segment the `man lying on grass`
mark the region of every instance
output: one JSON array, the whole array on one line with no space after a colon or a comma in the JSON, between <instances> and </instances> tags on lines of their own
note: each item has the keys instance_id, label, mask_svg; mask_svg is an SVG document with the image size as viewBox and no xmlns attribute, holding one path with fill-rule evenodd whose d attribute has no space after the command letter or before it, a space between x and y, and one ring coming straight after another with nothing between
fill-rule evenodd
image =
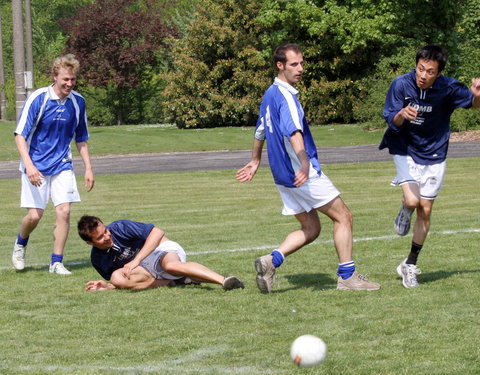
<instances>
[{"instance_id":1,"label":"man lying on grass","mask_svg":"<svg viewBox=\"0 0 480 375\"><path fill-rule=\"evenodd\" d=\"M202 282L220 284L225 291L244 287L243 282L233 276L225 277L198 263L186 261L186 254L183 248L177 243L168 239L165 235L164 231L151 224L142 223L129 220L117 220L106 226L98 217L85 215L79 221L77 227L79 235L87 244L92 246L91 255L92 265L107 282L103 280L89 281L86 286L86 290L91 291L114 289L131 289L138 290L157 287Z\"/></svg>"}]
</instances>

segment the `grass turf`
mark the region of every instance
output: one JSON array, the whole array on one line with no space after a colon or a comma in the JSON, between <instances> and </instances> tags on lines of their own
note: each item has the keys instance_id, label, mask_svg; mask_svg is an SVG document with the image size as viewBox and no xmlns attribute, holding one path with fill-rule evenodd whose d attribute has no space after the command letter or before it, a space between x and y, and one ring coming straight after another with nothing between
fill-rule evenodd
<instances>
[{"instance_id":1,"label":"grass turf","mask_svg":"<svg viewBox=\"0 0 480 375\"><path fill-rule=\"evenodd\" d=\"M359 272L369 272L369 278L382 284L379 292L343 292L335 290L337 261L331 240L332 225L322 216L323 229L319 239L290 257L280 269L274 293L262 296L255 287L253 259L269 251L296 227L295 219L280 215L281 203L268 170L261 169L252 183L240 184L234 180L234 170L99 176L94 190L87 195L79 181L83 202L73 207L71 232L66 252L66 264L74 273L69 277L49 275L47 270L54 216L51 205L29 243L26 272L17 273L10 268L11 250L23 212L18 208L19 180L0 180L1 233L4 255L0 262L2 313L0 317L0 373L9 374L369 374L477 374L480 355L478 267L479 196L471 174L478 166L478 158L449 160L445 187L435 204L431 232L420 257L420 288L410 290L404 289L394 270L407 254L411 237L400 238L393 235L393 219L399 209L399 190L387 186L394 172L392 163L363 163L325 166L325 171L342 192L342 196L354 214L354 256ZM156 223L171 238L184 246L190 259L204 264L225 275L235 274L246 282L246 289L226 292L213 285L158 289L140 292L116 291L89 293L82 289L86 281L100 278L88 263L89 248L76 235L74 225L83 213L98 215L108 222L122 217ZM289 358L289 347L294 338L305 333L321 336L328 345L327 359L321 366L310 369L296 369Z\"/></svg>"}]
</instances>

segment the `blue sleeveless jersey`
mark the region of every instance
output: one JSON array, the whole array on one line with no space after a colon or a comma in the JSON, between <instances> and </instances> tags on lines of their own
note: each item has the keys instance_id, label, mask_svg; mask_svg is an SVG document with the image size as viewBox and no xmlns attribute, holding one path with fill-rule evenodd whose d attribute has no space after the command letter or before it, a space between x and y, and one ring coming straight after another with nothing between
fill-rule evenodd
<instances>
[{"instance_id":1,"label":"blue sleeveless jersey","mask_svg":"<svg viewBox=\"0 0 480 375\"><path fill-rule=\"evenodd\" d=\"M267 140L267 147L269 163L275 183L287 187L294 188L295 173L300 169L300 162L289 141L290 137L297 131L301 131L303 135L306 152L310 160L310 168L309 177L319 176L321 173L316 147L307 122L305 116L303 109L297 97L298 91L293 87L280 79L276 78L273 84L269 87L264 95L260 108L260 112L256 126L255 133L255 138L261 140Z\"/></svg>"},{"instance_id":2,"label":"blue sleeveless jersey","mask_svg":"<svg viewBox=\"0 0 480 375\"><path fill-rule=\"evenodd\" d=\"M391 154L410 155L416 163L423 165L437 164L444 161L447 156L450 133L450 119L453 112L456 108L469 108L472 104L473 96L468 87L453 78L441 75L428 90L419 89L416 83L415 70L396 78L392 83L387 94L383 114L388 126L380 145L380 149L388 147ZM406 120L400 128L393 123L393 118L400 110L408 105L413 106L418 112L417 118L413 121Z\"/></svg>"},{"instance_id":3,"label":"blue sleeveless jersey","mask_svg":"<svg viewBox=\"0 0 480 375\"><path fill-rule=\"evenodd\" d=\"M38 170L46 176L57 174L64 170L73 169L70 145L73 138L77 142L83 142L89 140L86 111L84 98L73 90L64 100L60 100L51 86L35 90L27 99L21 113L14 133L21 135L26 139L30 157ZM24 171L23 161L19 170Z\"/></svg>"}]
</instances>

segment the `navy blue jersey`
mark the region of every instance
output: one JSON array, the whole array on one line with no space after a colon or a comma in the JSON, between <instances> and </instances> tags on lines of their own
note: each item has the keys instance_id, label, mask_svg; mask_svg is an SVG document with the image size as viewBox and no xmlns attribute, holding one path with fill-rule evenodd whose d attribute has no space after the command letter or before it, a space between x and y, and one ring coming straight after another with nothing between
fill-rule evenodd
<instances>
[{"instance_id":1,"label":"navy blue jersey","mask_svg":"<svg viewBox=\"0 0 480 375\"><path fill-rule=\"evenodd\" d=\"M36 168L45 176L55 175L63 171L72 169L72 157L70 145L73 138L76 142L83 142L88 140L88 132L85 101L81 95L74 91L70 92L64 100L60 100L51 86L35 90L25 102L14 133L21 135L26 139L30 157ZM20 171L24 171L23 161L20 166Z\"/></svg>"},{"instance_id":2,"label":"navy blue jersey","mask_svg":"<svg viewBox=\"0 0 480 375\"><path fill-rule=\"evenodd\" d=\"M461 107L468 108L472 105L473 95L465 85L453 78L441 75L437 78L432 86L426 90L421 89L417 86L415 76L415 69L408 73L397 77L392 83L387 94L383 113L388 126L380 145L380 149L388 147L391 154L410 155L417 164L430 165L442 162L446 159L450 134L450 119L454 110ZM413 121L406 120L400 128L393 123L393 117L405 106L413 106L418 112L417 118Z\"/></svg>"},{"instance_id":3,"label":"navy blue jersey","mask_svg":"<svg viewBox=\"0 0 480 375\"><path fill-rule=\"evenodd\" d=\"M274 82L267 90L262 100L260 107L260 112L255 131L255 138L261 140L267 140L267 148L270 167L276 184L294 188L294 181L296 172L300 169L301 164L290 143L290 137L297 131L301 131L303 135L305 150L310 160L310 168L309 177L318 176L322 173L318 159L316 147L301 105L297 97L298 91L293 87L280 79L276 78Z\"/></svg>"},{"instance_id":4,"label":"navy blue jersey","mask_svg":"<svg viewBox=\"0 0 480 375\"><path fill-rule=\"evenodd\" d=\"M110 280L112 273L132 260L141 249L150 233L154 229L154 224L148 224L127 220L117 220L106 226L111 233L112 239L114 245L109 250L102 250L92 246L91 253L91 262L94 267L105 280Z\"/></svg>"}]
</instances>

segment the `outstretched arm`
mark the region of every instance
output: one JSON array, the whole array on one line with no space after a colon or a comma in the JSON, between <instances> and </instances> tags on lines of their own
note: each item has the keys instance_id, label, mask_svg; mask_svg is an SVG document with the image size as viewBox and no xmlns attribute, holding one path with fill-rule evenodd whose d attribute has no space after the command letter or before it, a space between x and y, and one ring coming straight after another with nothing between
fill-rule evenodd
<instances>
[{"instance_id":1,"label":"outstretched arm","mask_svg":"<svg viewBox=\"0 0 480 375\"><path fill-rule=\"evenodd\" d=\"M264 140L260 140L255 138L252 150L252 158L250 162L236 172L236 179L241 182L250 181L252 180L258 169L261 161L262 151L264 143Z\"/></svg>"}]
</instances>

